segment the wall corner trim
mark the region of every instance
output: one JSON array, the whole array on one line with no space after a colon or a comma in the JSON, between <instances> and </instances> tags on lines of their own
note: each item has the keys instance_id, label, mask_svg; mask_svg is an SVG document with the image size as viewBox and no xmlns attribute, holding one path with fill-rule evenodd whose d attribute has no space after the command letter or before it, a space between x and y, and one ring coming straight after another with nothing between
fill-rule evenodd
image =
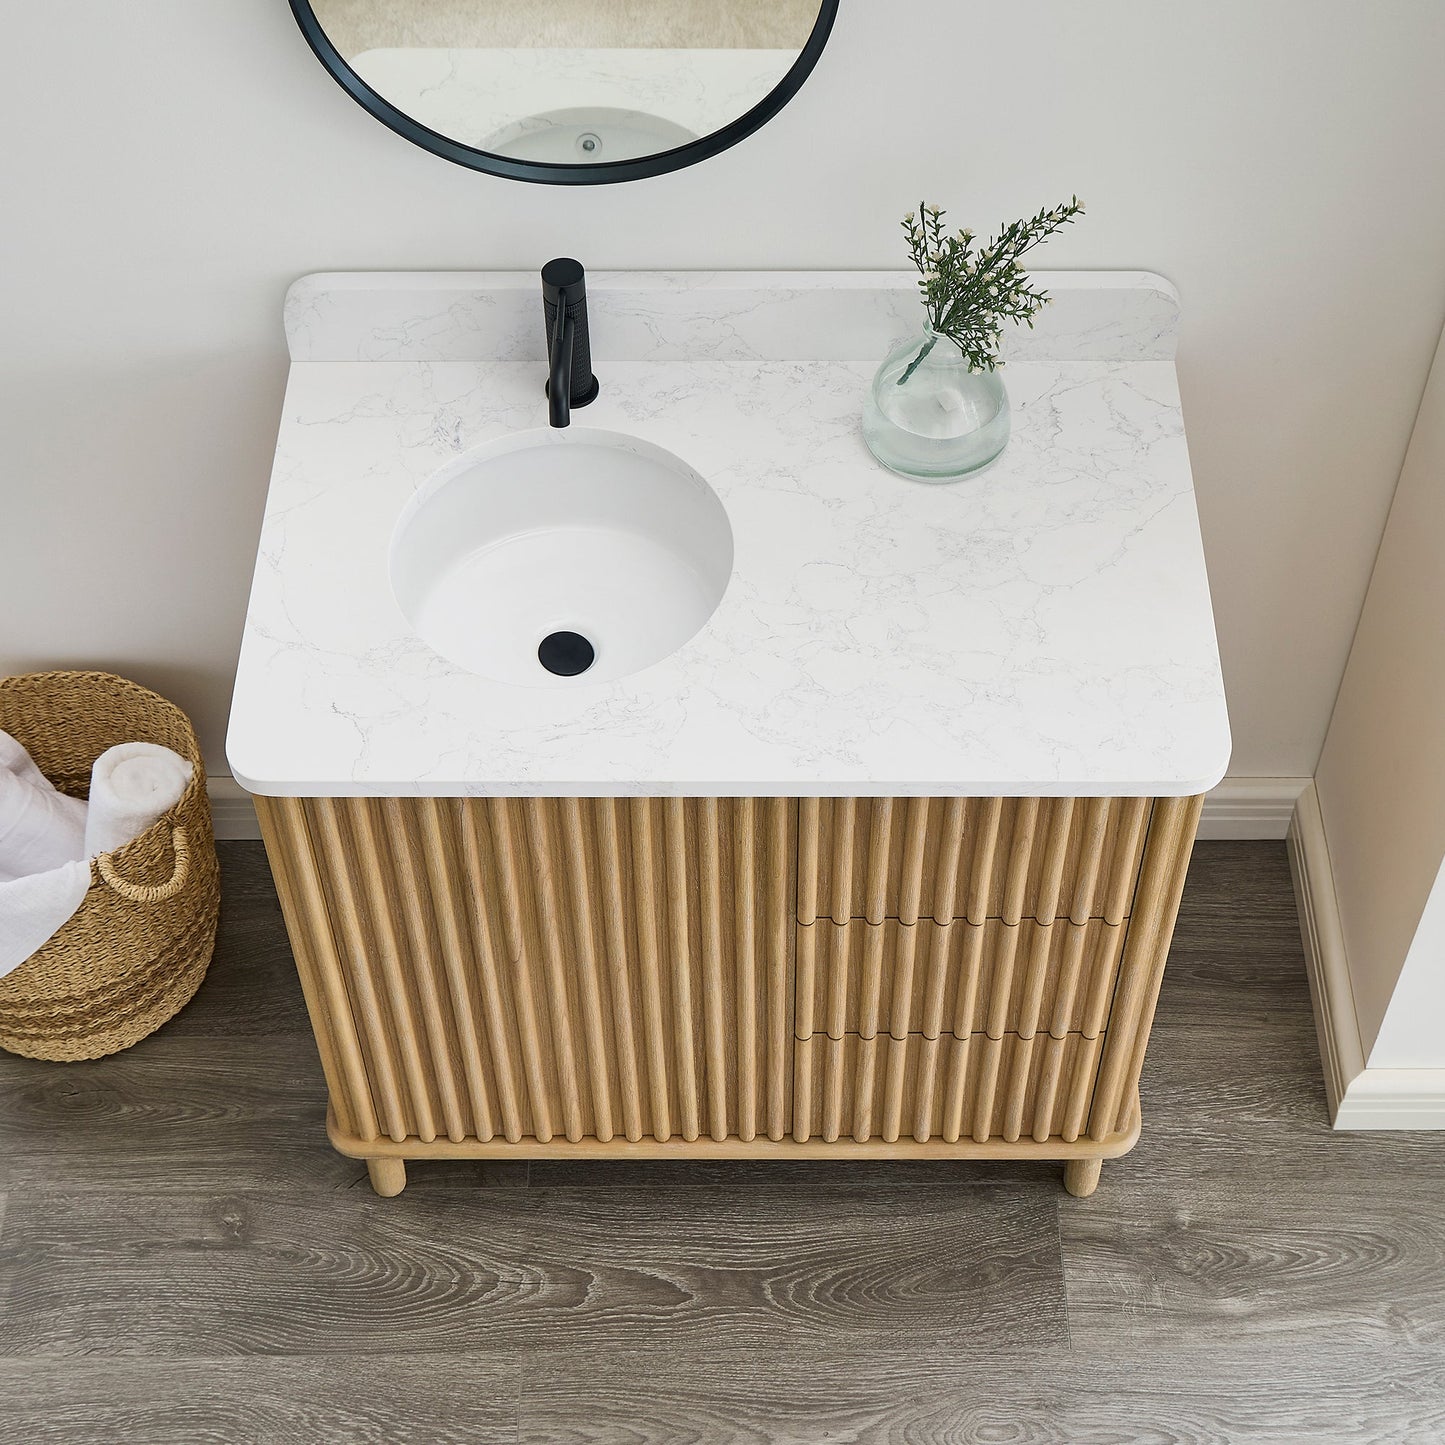
<instances>
[{"instance_id":1,"label":"wall corner trim","mask_svg":"<svg viewBox=\"0 0 1445 1445\"><path fill-rule=\"evenodd\" d=\"M1287 843L1332 1126L1340 1131L1445 1129L1445 1069L1403 1069L1367 1068L1359 1029L1325 832L1316 790L1312 781L1300 795L1288 830Z\"/></svg>"}]
</instances>

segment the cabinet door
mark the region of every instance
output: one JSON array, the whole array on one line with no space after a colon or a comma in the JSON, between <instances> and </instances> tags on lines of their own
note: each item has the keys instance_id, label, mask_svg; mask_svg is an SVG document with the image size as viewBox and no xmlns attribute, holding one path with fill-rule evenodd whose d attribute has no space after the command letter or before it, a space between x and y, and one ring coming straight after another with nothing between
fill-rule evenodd
<instances>
[{"instance_id":1,"label":"cabinet door","mask_svg":"<svg viewBox=\"0 0 1445 1445\"><path fill-rule=\"evenodd\" d=\"M288 921L341 1128L359 1139L611 1139L784 1138L791 1127L792 1039L796 802L780 799L266 799L267 841L289 896Z\"/></svg>"}]
</instances>

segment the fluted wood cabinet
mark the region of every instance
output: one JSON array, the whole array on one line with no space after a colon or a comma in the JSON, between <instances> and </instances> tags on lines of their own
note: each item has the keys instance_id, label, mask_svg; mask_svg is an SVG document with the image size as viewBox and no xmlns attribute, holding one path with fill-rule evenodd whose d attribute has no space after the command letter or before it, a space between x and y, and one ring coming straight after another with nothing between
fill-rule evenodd
<instances>
[{"instance_id":1,"label":"fluted wood cabinet","mask_svg":"<svg viewBox=\"0 0 1445 1445\"><path fill-rule=\"evenodd\" d=\"M1201 798L533 799L256 798L329 1090L331 1142L367 1163L379 1193L401 1190L406 1158L549 1157L1026 1157L1062 1159L1071 1191L1091 1193L1102 1161L1130 1149L1139 1131L1138 1079L1199 813Z\"/></svg>"}]
</instances>

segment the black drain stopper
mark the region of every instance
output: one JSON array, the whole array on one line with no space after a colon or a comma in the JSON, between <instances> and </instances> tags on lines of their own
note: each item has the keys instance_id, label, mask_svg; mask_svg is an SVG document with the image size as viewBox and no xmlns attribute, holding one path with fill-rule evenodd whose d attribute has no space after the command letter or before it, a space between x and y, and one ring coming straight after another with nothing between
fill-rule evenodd
<instances>
[{"instance_id":1,"label":"black drain stopper","mask_svg":"<svg viewBox=\"0 0 1445 1445\"><path fill-rule=\"evenodd\" d=\"M544 669L555 675L566 677L576 676L586 671L595 661L595 651L589 640L577 633L569 631L559 631L546 636L538 646L538 658Z\"/></svg>"}]
</instances>

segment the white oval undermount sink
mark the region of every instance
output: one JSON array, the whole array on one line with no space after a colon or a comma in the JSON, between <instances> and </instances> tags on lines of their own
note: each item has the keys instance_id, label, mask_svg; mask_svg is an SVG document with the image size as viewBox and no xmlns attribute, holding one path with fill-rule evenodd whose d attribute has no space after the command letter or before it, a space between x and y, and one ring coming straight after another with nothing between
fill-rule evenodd
<instances>
[{"instance_id":1,"label":"white oval undermount sink","mask_svg":"<svg viewBox=\"0 0 1445 1445\"><path fill-rule=\"evenodd\" d=\"M565 164L613 162L657 154L682 146L698 138L692 131L674 121L642 111L600 106L556 109L515 122L480 143L480 150L515 159Z\"/></svg>"},{"instance_id":2,"label":"white oval undermount sink","mask_svg":"<svg viewBox=\"0 0 1445 1445\"><path fill-rule=\"evenodd\" d=\"M517 433L455 459L423 484L405 506L391 538L390 571L394 596L419 638L463 669L505 682L544 687L615 680L662 660L693 637L717 608L732 572L733 538L726 511L710 485L686 463L658 446L611 431L574 427Z\"/></svg>"}]
</instances>

